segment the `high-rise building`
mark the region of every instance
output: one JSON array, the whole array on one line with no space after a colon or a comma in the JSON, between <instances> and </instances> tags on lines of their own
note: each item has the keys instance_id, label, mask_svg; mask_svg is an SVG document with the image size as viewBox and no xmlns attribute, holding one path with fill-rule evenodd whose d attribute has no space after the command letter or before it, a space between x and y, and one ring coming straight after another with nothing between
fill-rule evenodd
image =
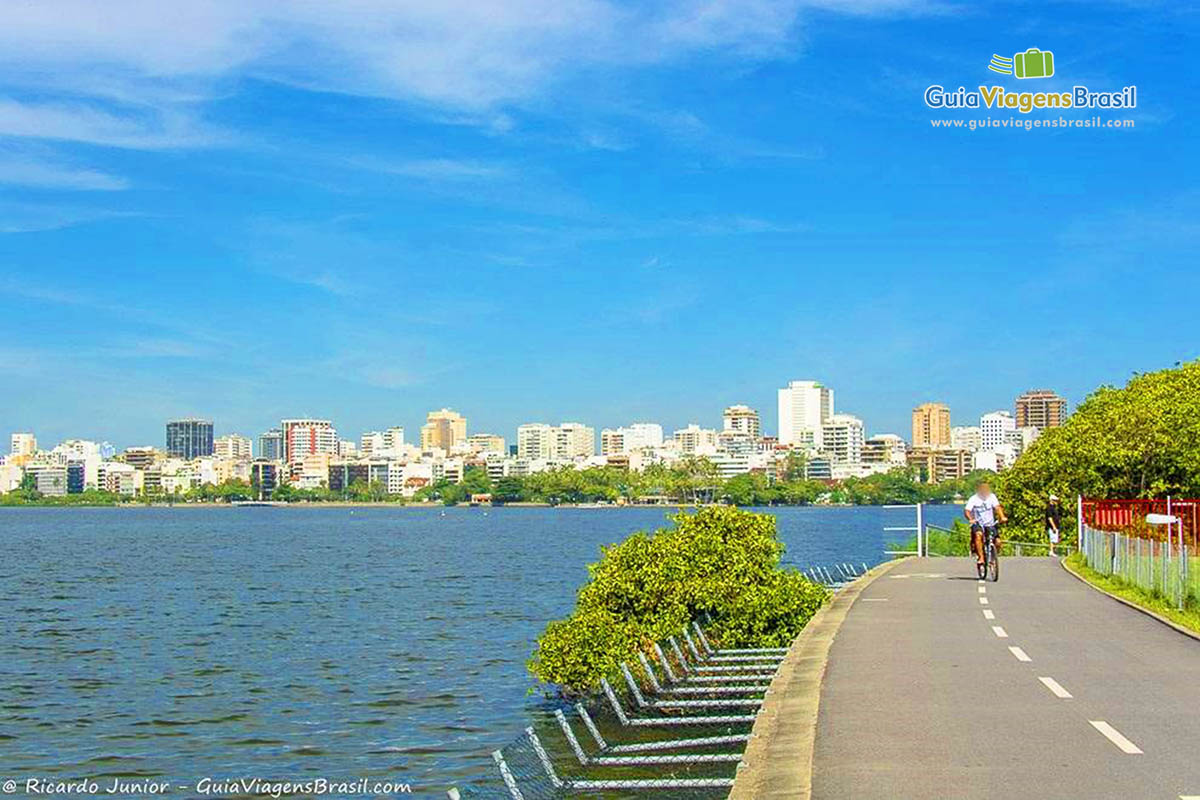
<instances>
[{"instance_id":1,"label":"high-rise building","mask_svg":"<svg viewBox=\"0 0 1200 800\"><path fill-rule=\"evenodd\" d=\"M469 448L473 453L477 453L484 454L488 453L505 454L506 450L506 443L504 437L495 434L487 433L477 433L469 436L467 440Z\"/></svg>"},{"instance_id":2,"label":"high-rise building","mask_svg":"<svg viewBox=\"0 0 1200 800\"><path fill-rule=\"evenodd\" d=\"M912 447L947 447L951 445L950 428L950 410L944 403L923 403L912 410Z\"/></svg>"},{"instance_id":3,"label":"high-rise building","mask_svg":"<svg viewBox=\"0 0 1200 800\"><path fill-rule=\"evenodd\" d=\"M36 436L32 433L12 433L11 440L10 454L19 458L32 456L37 450Z\"/></svg>"},{"instance_id":4,"label":"high-rise building","mask_svg":"<svg viewBox=\"0 0 1200 800\"><path fill-rule=\"evenodd\" d=\"M821 449L824 423L834 414L833 390L815 381L793 381L778 391L779 444Z\"/></svg>"},{"instance_id":5,"label":"high-rise building","mask_svg":"<svg viewBox=\"0 0 1200 800\"><path fill-rule=\"evenodd\" d=\"M595 455L595 432L593 428L577 422L565 422L555 426L544 423L529 423L519 426L517 434L517 442L518 458L525 460L549 460L570 461Z\"/></svg>"},{"instance_id":6,"label":"high-rise building","mask_svg":"<svg viewBox=\"0 0 1200 800\"><path fill-rule=\"evenodd\" d=\"M553 457L555 444L554 427L545 423L526 423L517 428L517 438L518 458L522 460L546 460Z\"/></svg>"},{"instance_id":7,"label":"high-rise building","mask_svg":"<svg viewBox=\"0 0 1200 800\"><path fill-rule=\"evenodd\" d=\"M1032 427L1040 430L1061 425L1066 417L1066 399L1045 388L1025 392L1015 400L1016 427Z\"/></svg>"},{"instance_id":8,"label":"high-rise building","mask_svg":"<svg viewBox=\"0 0 1200 800\"><path fill-rule=\"evenodd\" d=\"M699 454L711 454L715 452L717 443L717 431L710 429L705 429L694 423L675 431L673 437L681 453L688 455Z\"/></svg>"},{"instance_id":9,"label":"high-rise building","mask_svg":"<svg viewBox=\"0 0 1200 800\"><path fill-rule=\"evenodd\" d=\"M982 449L982 434L981 429L977 426L960 426L951 428L950 443L952 447L967 450L973 453Z\"/></svg>"},{"instance_id":10,"label":"high-rise building","mask_svg":"<svg viewBox=\"0 0 1200 800\"><path fill-rule=\"evenodd\" d=\"M554 455L558 460L570 461L582 458L589 458L596 454L595 431L592 427L576 422L563 422L554 429Z\"/></svg>"},{"instance_id":11,"label":"high-rise building","mask_svg":"<svg viewBox=\"0 0 1200 800\"><path fill-rule=\"evenodd\" d=\"M833 464L862 464L865 438L863 420L848 414L833 414L824 423L822 433L822 450L829 457Z\"/></svg>"},{"instance_id":12,"label":"high-rise building","mask_svg":"<svg viewBox=\"0 0 1200 800\"><path fill-rule=\"evenodd\" d=\"M726 408L723 413L723 431L744 434L754 439L758 439L761 434L761 424L758 412L749 406L743 405L734 405Z\"/></svg>"},{"instance_id":13,"label":"high-rise building","mask_svg":"<svg viewBox=\"0 0 1200 800\"><path fill-rule=\"evenodd\" d=\"M981 450L986 451L995 451L1001 444L1010 444L1017 427L1013 417L1007 410L999 410L982 415L980 420L981 440Z\"/></svg>"},{"instance_id":14,"label":"high-rise building","mask_svg":"<svg viewBox=\"0 0 1200 800\"><path fill-rule=\"evenodd\" d=\"M303 418L283 419L280 426L283 448L283 460L292 465L298 464L304 457L318 454L333 455L338 454L339 438L331 420Z\"/></svg>"},{"instance_id":15,"label":"high-rise building","mask_svg":"<svg viewBox=\"0 0 1200 800\"><path fill-rule=\"evenodd\" d=\"M283 437L281 429L275 429L269 430L258 437L258 458L273 461L279 461L283 460Z\"/></svg>"},{"instance_id":16,"label":"high-rise building","mask_svg":"<svg viewBox=\"0 0 1200 800\"><path fill-rule=\"evenodd\" d=\"M618 455L631 453L647 448L657 448L663 445L663 431L662 426L656 423L646 423L642 422L615 429L603 429L601 433L601 454L606 455Z\"/></svg>"},{"instance_id":17,"label":"high-rise building","mask_svg":"<svg viewBox=\"0 0 1200 800\"><path fill-rule=\"evenodd\" d=\"M866 439L863 446L862 459L865 464L887 464L895 466L902 466L907 463L907 447L902 437L894 434L879 434Z\"/></svg>"},{"instance_id":18,"label":"high-rise building","mask_svg":"<svg viewBox=\"0 0 1200 800\"><path fill-rule=\"evenodd\" d=\"M252 457L251 440L247 437L235 433L217 437L213 443L213 453L217 458L249 461Z\"/></svg>"},{"instance_id":19,"label":"high-rise building","mask_svg":"<svg viewBox=\"0 0 1200 800\"><path fill-rule=\"evenodd\" d=\"M459 414L447 408L436 411L430 411L427 416L427 422L421 429L421 449L425 451L439 449L448 452L457 444L466 441L467 420Z\"/></svg>"},{"instance_id":20,"label":"high-rise building","mask_svg":"<svg viewBox=\"0 0 1200 800\"><path fill-rule=\"evenodd\" d=\"M213 455L214 440L213 431L213 424L211 420L196 418L185 418L168 421L166 425L166 452L170 456L189 460Z\"/></svg>"}]
</instances>

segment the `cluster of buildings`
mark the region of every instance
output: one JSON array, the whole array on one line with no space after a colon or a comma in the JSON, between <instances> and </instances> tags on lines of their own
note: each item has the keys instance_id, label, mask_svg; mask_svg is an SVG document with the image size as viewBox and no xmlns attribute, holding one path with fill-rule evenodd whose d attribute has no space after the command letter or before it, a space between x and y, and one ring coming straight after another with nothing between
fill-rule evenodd
<instances>
[{"instance_id":1,"label":"cluster of buildings","mask_svg":"<svg viewBox=\"0 0 1200 800\"><path fill-rule=\"evenodd\" d=\"M252 439L234 432L216 437L213 420L193 417L167 421L164 447L129 447L118 453L110 444L71 439L42 450L32 433L13 433L9 455L0 457L0 494L27 485L50 497L97 489L128 497L170 495L234 480L248 483L260 499L268 499L282 483L300 489L326 488L337 493L359 483L391 495L410 496L440 480L460 482L470 467L483 468L494 481L560 468L618 467L638 471L652 464L674 464L689 458L706 458L722 479L754 472L781 479L799 463L806 478L832 480L867 476L909 466L930 482L962 477L973 469L1004 470L1045 427L1060 425L1065 416L1066 400L1044 389L1018 396L1013 414L1004 409L983 415L978 425L953 427L947 405L927 402L913 409L911 442L895 434L866 435L863 421L854 415L835 412L833 390L817 381L793 381L778 391L778 436L764 435L758 411L743 404L725 408L720 429L691 424L668 434L657 422L639 422L599 431L581 422L531 422L517 427L515 444L495 433L468 433L467 418L448 408L430 412L415 441L409 442L401 425L365 432L357 440L341 438L331 419L289 418Z\"/></svg>"}]
</instances>

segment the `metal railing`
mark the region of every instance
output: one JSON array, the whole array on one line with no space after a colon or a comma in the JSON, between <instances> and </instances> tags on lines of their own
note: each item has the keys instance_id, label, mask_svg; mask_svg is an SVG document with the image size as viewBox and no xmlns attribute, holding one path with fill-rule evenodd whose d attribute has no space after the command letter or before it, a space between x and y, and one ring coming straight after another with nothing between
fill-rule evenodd
<instances>
[{"instance_id":1,"label":"metal railing","mask_svg":"<svg viewBox=\"0 0 1200 800\"><path fill-rule=\"evenodd\" d=\"M607 800L650 797L677 800L726 797L734 781L752 726L770 690L770 683L789 650L784 647L726 648L711 641L697 619L687 627L636 655L636 664L620 663L618 686L601 678L600 690L571 705L555 709L552 717L530 727L517 739L491 754L495 770L472 785L448 790L450 800L554 800L581 795L602 796ZM848 564L808 568L804 574L835 589L867 571Z\"/></svg>"},{"instance_id":2,"label":"metal railing","mask_svg":"<svg viewBox=\"0 0 1200 800\"><path fill-rule=\"evenodd\" d=\"M1085 522L1080 526L1080 545L1085 561L1090 568L1103 575L1113 577L1168 601L1181 609L1200 597L1200 570L1193 570L1194 551L1184 538L1169 535L1162 540L1133 535L1123 532L1096 529Z\"/></svg>"},{"instance_id":3,"label":"metal railing","mask_svg":"<svg viewBox=\"0 0 1200 800\"><path fill-rule=\"evenodd\" d=\"M953 529L927 524L924 539L927 556L966 556L970 554L970 532L963 529ZM1033 542L1014 540L1006 540L1001 531L1001 540L1000 556L1005 557L1042 556L1049 555L1051 544L1047 542ZM1064 540L1055 545L1056 554L1067 555L1076 548Z\"/></svg>"}]
</instances>

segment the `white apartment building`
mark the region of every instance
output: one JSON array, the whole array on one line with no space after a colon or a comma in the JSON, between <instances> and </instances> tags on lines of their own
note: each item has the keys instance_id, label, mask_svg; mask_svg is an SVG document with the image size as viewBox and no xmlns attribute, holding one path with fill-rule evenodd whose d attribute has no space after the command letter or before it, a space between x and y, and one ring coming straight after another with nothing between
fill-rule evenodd
<instances>
[{"instance_id":1,"label":"white apartment building","mask_svg":"<svg viewBox=\"0 0 1200 800\"><path fill-rule=\"evenodd\" d=\"M386 449L384 433L379 431L370 431L363 433L360 437L360 450L366 457L376 457L382 454Z\"/></svg>"},{"instance_id":2,"label":"white apartment building","mask_svg":"<svg viewBox=\"0 0 1200 800\"><path fill-rule=\"evenodd\" d=\"M215 438L213 442L213 455L220 459L243 460L248 461L252 459L252 441L247 437L234 433Z\"/></svg>"},{"instance_id":3,"label":"white apartment building","mask_svg":"<svg viewBox=\"0 0 1200 800\"><path fill-rule=\"evenodd\" d=\"M723 413L723 431L744 434L755 440L761 436L761 424L758 412L754 409L745 405L733 405L726 408Z\"/></svg>"},{"instance_id":4,"label":"white apartment building","mask_svg":"<svg viewBox=\"0 0 1200 800\"><path fill-rule=\"evenodd\" d=\"M619 455L637 452L647 448L661 448L664 439L662 426L656 423L634 423L628 426L615 429L603 429L601 433L601 452L605 455Z\"/></svg>"},{"instance_id":5,"label":"white apartment building","mask_svg":"<svg viewBox=\"0 0 1200 800\"><path fill-rule=\"evenodd\" d=\"M715 430L702 428L693 422L684 428L675 431L673 437L680 453L687 455L711 455L716 452L718 435Z\"/></svg>"},{"instance_id":6,"label":"white apartment building","mask_svg":"<svg viewBox=\"0 0 1200 800\"><path fill-rule=\"evenodd\" d=\"M555 444L554 449L554 457L560 460L567 461L589 458L596 454L595 431L592 427L576 422L563 422L554 429Z\"/></svg>"},{"instance_id":7,"label":"white apartment building","mask_svg":"<svg viewBox=\"0 0 1200 800\"><path fill-rule=\"evenodd\" d=\"M517 428L517 458L523 460L546 459L552 458L556 447L556 435L554 426L544 423L526 423Z\"/></svg>"},{"instance_id":8,"label":"white apartment building","mask_svg":"<svg viewBox=\"0 0 1200 800\"><path fill-rule=\"evenodd\" d=\"M833 414L828 417L822 427L822 449L834 465L859 464L863 462L863 453L865 438L863 420L848 414Z\"/></svg>"},{"instance_id":9,"label":"white apartment building","mask_svg":"<svg viewBox=\"0 0 1200 800\"><path fill-rule=\"evenodd\" d=\"M778 391L779 444L818 449L823 445L823 425L834 413L833 390L815 381L793 381Z\"/></svg>"},{"instance_id":10,"label":"white apartment building","mask_svg":"<svg viewBox=\"0 0 1200 800\"><path fill-rule=\"evenodd\" d=\"M983 415L980 420L981 442L981 450L995 452L1000 445L1010 443L1010 434L1016 431L1015 420L1010 412L1003 410L999 410Z\"/></svg>"},{"instance_id":11,"label":"white apartment building","mask_svg":"<svg viewBox=\"0 0 1200 800\"><path fill-rule=\"evenodd\" d=\"M291 465L299 464L304 457L318 454L337 455L339 447L339 440L332 421L316 419L286 419L281 421L281 427L283 443L283 460Z\"/></svg>"},{"instance_id":12,"label":"white apartment building","mask_svg":"<svg viewBox=\"0 0 1200 800\"><path fill-rule=\"evenodd\" d=\"M950 435L952 448L965 450L974 453L983 449L981 428L977 426L960 426L951 428Z\"/></svg>"}]
</instances>

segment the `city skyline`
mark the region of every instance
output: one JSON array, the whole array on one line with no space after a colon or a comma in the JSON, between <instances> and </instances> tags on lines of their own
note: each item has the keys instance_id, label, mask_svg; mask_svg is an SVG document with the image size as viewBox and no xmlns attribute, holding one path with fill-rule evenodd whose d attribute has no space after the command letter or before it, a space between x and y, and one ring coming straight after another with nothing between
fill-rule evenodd
<instances>
[{"instance_id":1,"label":"city skyline","mask_svg":"<svg viewBox=\"0 0 1200 800\"><path fill-rule=\"evenodd\" d=\"M724 429L726 411L752 412L758 423L758 435L777 438L780 419L776 406L764 410L751 404L734 402L723 407L716 421L694 419L678 424L663 423L656 417L629 419L610 425L598 425L589 420L549 419L528 419L515 425L511 430L483 428L475 424L471 414L446 406L426 411L422 418L428 422L415 424L388 422L357 429L342 425L336 416L295 416L272 421L259 429L225 428L216 418L193 415L174 417L159 422L159 441L117 442L110 437L73 434L56 438L31 428L11 427L12 435L30 433L41 441L92 440L112 445L118 451L130 448L155 448L170 453L171 428L182 423L202 423L207 426L210 439L207 455L212 453L212 442L233 436L246 438L252 443L254 455L258 458L261 437L279 436L282 452L286 452L286 429L289 423L314 423L331 425L329 443L335 445L340 441L358 442L369 435L384 437L394 430L404 436L407 444L420 445L434 419L447 415L461 418L462 428L457 437L460 441L479 436L502 438L507 446L518 447L524 427L543 427L552 431L561 426L582 426L592 431L597 454L603 450L602 433L624 431L628 426L648 425L659 428L664 439L691 428L720 432ZM1074 408L1075 404L1050 389L1038 388L1014 394L1010 406L993 406L976 416L957 414L950 408L949 428L978 427L989 415L1000 413L1012 416L1014 425L1021 401L1029 395L1044 393L1065 403L1064 417L1054 419L1057 426ZM917 444L910 432L912 425L896 430L877 427L862 415L839 408L833 417L856 419L861 422L866 437L894 435L911 444ZM774 393L780 400L789 387L799 384L808 384L832 395L834 388L825 381L792 380ZM924 401L908 411L910 422L914 421L918 410L931 405L942 406L936 401ZM780 444L803 444L798 441Z\"/></svg>"}]
</instances>

